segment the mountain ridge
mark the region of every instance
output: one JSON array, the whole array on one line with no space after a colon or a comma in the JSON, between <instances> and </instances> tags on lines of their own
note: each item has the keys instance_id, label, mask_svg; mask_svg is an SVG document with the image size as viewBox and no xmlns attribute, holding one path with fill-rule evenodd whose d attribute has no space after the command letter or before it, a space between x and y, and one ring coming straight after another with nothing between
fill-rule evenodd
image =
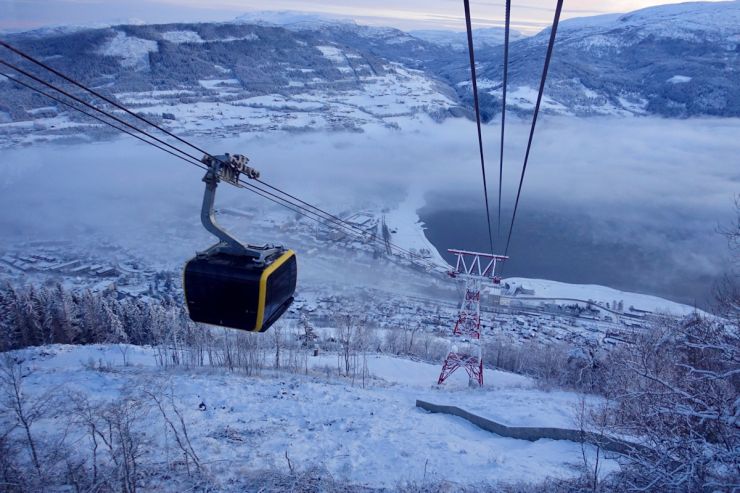
<instances>
[{"instance_id":1,"label":"mountain ridge","mask_svg":"<svg viewBox=\"0 0 740 493\"><path fill-rule=\"evenodd\" d=\"M244 129L302 128L360 130L369 123L397 127L405 117L429 116L435 120L473 115L467 57L454 45L427 41L402 30L310 17L281 19L293 27L244 19L228 22L131 25L17 33L4 38L90 86L112 89L115 94L127 94L132 105L138 92L142 111L153 115L173 114L186 119L188 111L167 111L167 106L196 105L256 106L284 113L285 121ZM631 13L564 20L560 26L542 109L546 113L582 116L607 115L653 115L682 118L696 116L740 117L740 36L740 2L697 2L646 8ZM528 115L534 106L549 29L511 42L508 111ZM14 124L65 115L54 127L67 127L70 115L7 80L0 82L6 96L0 103L0 134L13 133ZM501 81L503 48L486 43L476 50L483 120L489 121L501 111ZM205 106L192 119L215 118ZM250 98L270 96L276 101L253 103ZM295 111L307 105L315 109L310 116ZM337 109L330 115L323 117L317 107ZM229 129L240 128L237 121Z\"/></svg>"}]
</instances>

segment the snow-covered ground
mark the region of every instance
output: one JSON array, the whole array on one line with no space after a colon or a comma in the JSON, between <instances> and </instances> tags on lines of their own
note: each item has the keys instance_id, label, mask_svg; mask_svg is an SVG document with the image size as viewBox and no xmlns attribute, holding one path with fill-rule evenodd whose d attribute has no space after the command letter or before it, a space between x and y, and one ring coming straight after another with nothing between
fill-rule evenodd
<instances>
[{"instance_id":1,"label":"snow-covered ground","mask_svg":"<svg viewBox=\"0 0 740 493\"><path fill-rule=\"evenodd\" d=\"M694 312L696 308L654 296L636 293L627 292L603 286L586 284L572 284L555 281L512 277L504 280L512 286L521 286L525 288L534 289L534 295L517 295L521 299L532 298L572 299L588 301L592 300L605 307L607 303L611 304L615 301L623 301L625 311L629 311L630 307L650 312L681 316Z\"/></svg>"},{"instance_id":2,"label":"snow-covered ground","mask_svg":"<svg viewBox=\"0 0 740 493\"><path fill-rule=\"evenodd\" d=\"M429 251L432 256L430 260L434 263L446 268L448 265L434 246L424 234L425 226L421 221L417 211L425 205L423 194L419 189L411 189L406 196L405 200L386 214L387 225L392 231L392 243L411 252Z\"/></svg>"},{"instance_id":3,"label":"snow-covered ground","mask_svg":"<svg viewBox=\"0 0 740 493\"><path fill-rule=\"evenodd\" d=\"M542 440L531 442L498 437L454 416L428 413L414 406L416 399L458 406L511 425L574 427L573 415L579 396L573 393L539 391L528 378L487 369L485 389L468 389L465 374L454 374L443 389L432 388L440 371L437 366L379 355L369 355L368 365L373 378L365 388L356 382L327 375L323 367L337 368L337 355L309 358L311 370L307 376L267 371L251 377L216 369L163 369L156 365L154 349L124 346L129 366L123 366L123 352L119 346L99 345L95 346L50 346L16 352L33 371L25 380L26 390L33 396L53 388L66 394L79 390L94 402L115 400L125 393L133 394L163 383L174 392L176 405L182 410L194 448L213 475L225 482L245 471L267 468L287 469L286 452L294 467L305 468L322 463L335 478L374 487L393 486L400 482L444 479L453 483L494 482L537 482L547 477L572 477L582 460L580 444L564 441ZM52 431L57 424L52 419L39 423L38 431ZM604 474L618 466L610 460L605 462ZM149 429L155 429L157 414L151 412Z\"/></svg>"}]
</instances>

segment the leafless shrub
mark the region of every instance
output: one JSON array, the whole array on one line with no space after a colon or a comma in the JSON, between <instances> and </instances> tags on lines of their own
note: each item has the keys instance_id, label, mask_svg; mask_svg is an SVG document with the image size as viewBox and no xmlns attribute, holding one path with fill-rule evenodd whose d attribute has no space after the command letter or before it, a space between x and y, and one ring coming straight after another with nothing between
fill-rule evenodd
<instances>
[{"instance_id":1,"label":"leafless shrub","mask_svg":"<svg viewBox=\"0 0 740 493\"><path fill-rule=\"evenodd\" d=\"M181 412L176 405L173 392L167 394L149 390L143 391L156 405L161 414L167 429L170 430L183 456L189 477L191 475L190 464L192 461L198 472L201 472L201 462L192 445L184 418Z\"/></svg>"},{"instance_id":2,"label":"leafless shrub","mask_svg":"<svg viewBox=\"0 0 740 493\"><path fill-rule=\"evenodd\" d=\"M137 425L141 424L149 413L150 409L142 399L131 396L123 396L117 400L96 408L97 425L93 432L101 447L107 454L111 468L110 473L110 485L119 488L124 493L135 493L140 483L140 460L143 455L148 444L148 439L146 435Z\"/></svg>"},{"instance_id":3,"label":"leafless shrub","mask_svg":"<svg viewBox=\"0 0 740 493\"><path fill-rule=\"evenodd\" d=\"M581 436L580 442L582 462L581 473L574 481L580 491L588 491L595 493L602 491L602 482L601 473L603 461L606 457L604 448L599 437L605 437L610 424L610 405L608 400L595 406L588 404L585 395L582 395L575 407L575 425ZM593 456L590 456L591 447L593 447Z\"/></svg>"},{"instance_id":4,"label":"leafless shrub","mask_svg":"<svg viewBox=\"0 0 740 493\"><path fill-rule=\"evenodd\" d=\"M729 491L740 486L737 452L740 446L740 431L737 426L738 407L740 388L740 340L737 327L723 320L705 318L696 314L681 322L663 321L634 344L610 355L609 365L613 368L608 393L613 399L610 428L612 432L640 437L646 448L632 451L627 457L625 470L621 477L626 486L635 490L692 491Z\"/></svg>"},{"instance_id":5,"label":"leafless shrub","mask_svg":"<svg viewBox=\"0 0 740 493\"><path fill-rule=\"evenodd\" d=\"M10 493L22 491L23 478L22 467L18 462L18 454L19 456L18 444L9 437L12 427L11 429L3 431L0 437L0 491Z\"/></svg>"},{"instance_id":6,"label":"leafless shrub","mask_svg":"<svg viewBox=\"0 0 740 493\"><path fill-rule=\"evenodd\" d=\"M340 357L345 376L350 376L350 371L356 369L356 365L353 365L353 357L356 353L361 336L365 323L353 314L344 313L335 315L336 331L336 339L339 344L339 357Z\"/></svg>"},{"instance_id":7,"label":"leafless shrub","mask_svg":"<svg viewBox=\"0 0 740 493\"><path fill-rule=\"evenodd\" d=\"M40 480L42 474L40 458L36 440L33 430L34 424L45 416L49 409L49 404L53 396L49 393L34 399L28 397L24 391L24 379L30 375L31 371L23 368L22 360L16 358L8 353L4 353L0 362L0 404L9 418L11 428L18 428L24 436L28 452L37 476Z\"/></svg>"},{"instance_id":8,"label":"leafless shrub","mask_svg":"<svg viewBox=\"0 0 740 493\"><path fill-rule=\"evenodd\" d=\"M329 471L321 466L313 466L305 469L301 469L291 463L288 472L283 472L276 469L257 471L240 480L245 491L260 491L265 493L274 492L316 493L320 492L331 493L368 492L373 490L357 485L352 485L335 480Z\"/></svg>"},{"instance_id":9,"label":"leafless shrub","mask_svg":"<svg viewBox=\"0 0 740 493\"><path fill-rule=\"evenodd\" d=\"M283 328L283 323L279 322L274 324L271 328L270 333L271 341L275 350L275 356L274 365L275 369L280 369L280 361L281 351L284 341Z\"/></svg>"}]
</instances>

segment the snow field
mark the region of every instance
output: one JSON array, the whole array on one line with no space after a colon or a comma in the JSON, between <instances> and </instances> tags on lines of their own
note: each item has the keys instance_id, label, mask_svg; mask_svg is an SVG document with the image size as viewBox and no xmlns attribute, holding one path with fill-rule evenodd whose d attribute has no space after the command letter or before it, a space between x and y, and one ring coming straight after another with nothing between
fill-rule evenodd
<instances>
[{"instance_id":1,"label":"snow field","mask_svg":"<svg viewBox=\"0 0 740 493\"><path fill-rule=\"evenodd\" d=\"M156 41L127 36L124 32L118 31L115 36L105 43L100 50L101 54L120 58L121 66L133 68L137 70L146 69L149 67L148 57L149 53L158 51L158 46Z\"/></svg>"},{"instance_id":2,"label":"snow field","mask_svg":"<svg viewBox=\"0 0 740 493\"><path fill-rule=\"evenodd\" d=\"M581 284L571 284L548 280L517 278L512 277L504 280L512 285L521 286L535 289L534 297L555 298L565 298L587 300L593 300L605 305L614 301L624 301L625 312L629 312L629 306L639 309L659 313L681 316L688 315L695 311L693 307L654 296L636 293L626 292L604 286ZM519 295L518 298L527 299L526 295Z\"/></svg>"},{"instance_id":3,"label":"snow field","mask_svg":"<svg viewBox=\"0 0 740 493\"><path fill-rule=\"evenodd\" d=\"M454 404L492 418L519 425L571 426L566 417L579 398L567 392L548 393L533 389L533 382L525 377L487 370L485 389L469 390L465 373L456 373L443 390L432 389L439 367L377 354L368 357L370 372L376 376L367 388L361 388L358 379L353 387L348 380L322 376L321 370L309 372L309 376L267 371L253 377L206 368L166 370L155 366L154 349L128 346L97 345L81 347L56 345L17 352L34 371L27 379L27 391L34 395L55 387L67 394L77 390L93 401L113 401L128 392L134 395L155 384L174 390L176 404L183 413L194 448L213 475L225 481L246 471L269 467L287 470L286 451L294 467L303 468L322 463L336 478L373 487L392 487L400 482L442 479L458 483L509 481L537 482L548 476L572 476L582 456L579 443L547 440L531 442L498 437L456 417L428 413L415 407L415 399ZM148 413L144 427L161 443L164 439L158 413ZM338 364L336 354L308 359L314 369ZM163 446L147 455L148 460L162 460ZM38 425L51 431L59 424L50 419ZM129 366L123 367L123 351L127 351ZM607 461L604 473L617 466L611 461Z\"/></svg>"},{"instance_id":4,"label":"snow field","mask_svg":"<svg viewBox=\"0 0 740 493\"><path fill-rule=\"evenodd\" d=\"M191 31L186 30L184 31L169 31L162 34L162 37L167 41L178 44L183 43L201 43L205 42L197 32Z\"/></svg>"}]
</instances>

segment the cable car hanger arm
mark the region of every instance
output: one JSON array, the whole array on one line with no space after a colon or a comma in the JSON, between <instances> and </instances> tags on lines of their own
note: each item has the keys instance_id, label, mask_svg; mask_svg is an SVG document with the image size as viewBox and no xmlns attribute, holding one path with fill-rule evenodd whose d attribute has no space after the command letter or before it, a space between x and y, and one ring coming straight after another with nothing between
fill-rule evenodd
<instances>
[{"instance_id":1,"label":"cable car hanger arm","mask_svg":"<svg viewBox=\"0 0 740 493\"><path fill-rule=\"evenodd\" d=\"M208 167L203 180L206 184L201 211L201 221L206 230L218 238L220 242L206 250L201 254L225 253L253 258L258 263L264 263L268 257L281 252L280 248L269 246L258 247L242 243L219 225L216 222L214 206L218 183L222 180L237 187L243 187L239 184L240 176L242 174L253 180L261 176L257 170L246 165L249 159L244 156L237 154L227 154L220 156L205 155L201 161Z\"/></svg>"}]
</instances>

